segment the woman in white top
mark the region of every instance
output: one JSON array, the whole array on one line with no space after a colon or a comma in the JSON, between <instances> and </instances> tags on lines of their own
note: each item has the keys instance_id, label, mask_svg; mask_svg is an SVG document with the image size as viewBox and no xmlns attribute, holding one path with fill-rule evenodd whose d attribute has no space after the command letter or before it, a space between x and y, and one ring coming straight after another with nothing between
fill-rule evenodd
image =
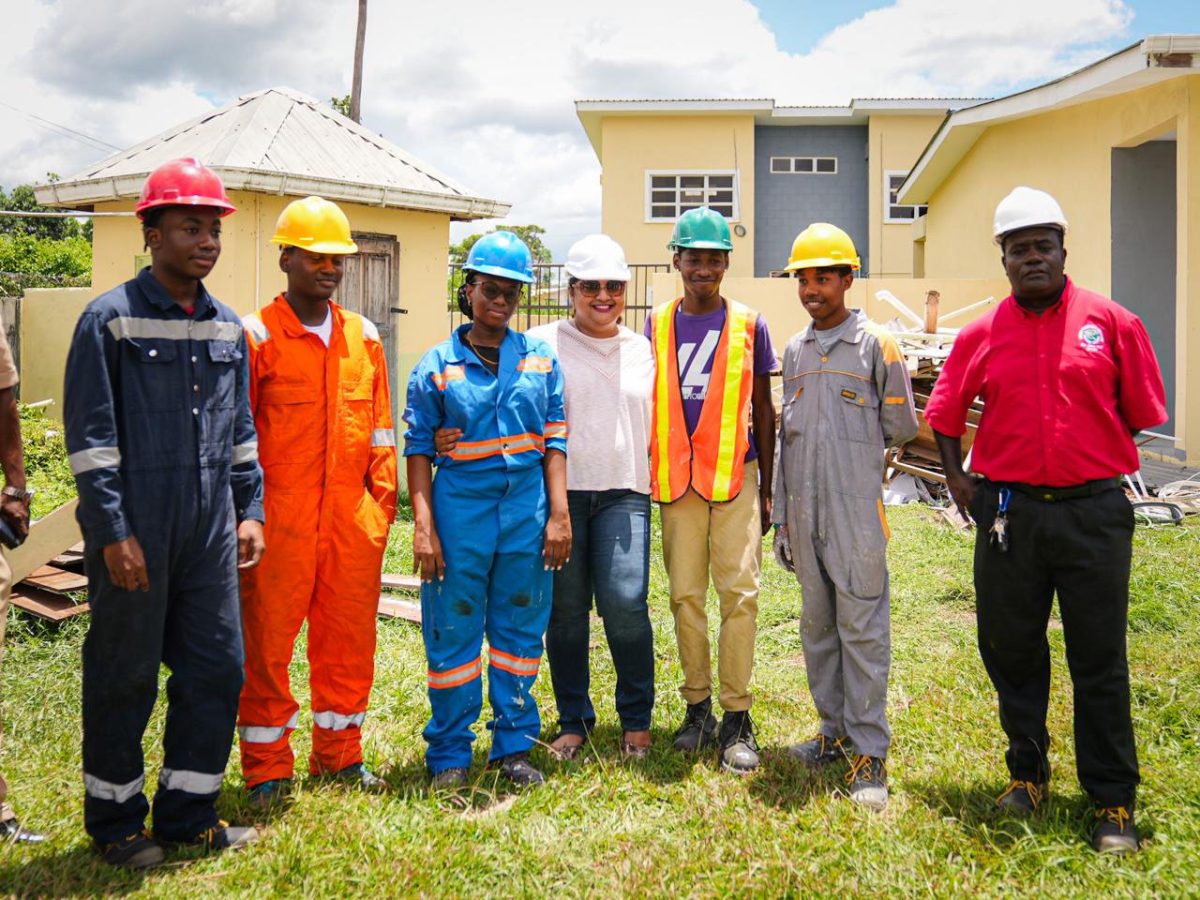
<instances>
[{"instance_id":1,"label":"woman in white top","mask_svg":"<svg viewBox=\"0 0 1200 900\"><path fill-rule=\"evenodd\" d=\"M655 366L648 340L620 324L629 272L621 246L605 235L590 235L571 247L566 265L573 317L527 331L552 345L563 373L567 423L567 488L573 543L570 558L554 576L552 611L545 641L559 716L559 732L550 745L560 758L575 758L595 723L595 712L589 696L589 620L593 602L603 622L617 677L615 703L624 733L622 744L625 754L641 759L648 752L654 691L654 664L648 593L650 499L649 448ZM451 431L437 433L439 453L459 436Z\"/></svg>"}]
</instances>

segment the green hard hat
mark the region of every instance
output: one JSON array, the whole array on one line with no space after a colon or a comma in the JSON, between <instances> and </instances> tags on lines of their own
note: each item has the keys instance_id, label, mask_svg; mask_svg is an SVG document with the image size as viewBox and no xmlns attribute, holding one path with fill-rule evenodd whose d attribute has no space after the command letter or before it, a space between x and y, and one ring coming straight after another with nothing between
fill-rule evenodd
<instances>
[{"instance_id":1,"label":"green hard hat","mask_svg":"<svg viewBox=\"0 0 1200 900\"><path fill-rule=\"evenodd\" d=\"M709 207L699 207L687 211L676 220L671 240L667 247L672 250L690 249L715 249L729 251L733 249L729 225L725 218L719 213Z\"/></svg>"}]
</instances>

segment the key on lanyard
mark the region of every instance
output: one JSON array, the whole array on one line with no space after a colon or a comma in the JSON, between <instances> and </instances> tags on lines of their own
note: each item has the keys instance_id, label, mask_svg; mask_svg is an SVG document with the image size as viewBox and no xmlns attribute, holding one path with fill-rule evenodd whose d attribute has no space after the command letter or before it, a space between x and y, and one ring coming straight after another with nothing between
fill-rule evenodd
<instances>
[{"instance_id":1,"label":"key on lanyard","mask_svg":"<svg viewBox=\"0 0 1200 900\"><path fill-rule=\"evenodd\" d=\"M1002 553L1006 553L1009 549L1007 511L1011 495L1011 489L1002 486L999 491L999 504L998 511L990 530L990 544Z\"/></svg>"}]
</instances>

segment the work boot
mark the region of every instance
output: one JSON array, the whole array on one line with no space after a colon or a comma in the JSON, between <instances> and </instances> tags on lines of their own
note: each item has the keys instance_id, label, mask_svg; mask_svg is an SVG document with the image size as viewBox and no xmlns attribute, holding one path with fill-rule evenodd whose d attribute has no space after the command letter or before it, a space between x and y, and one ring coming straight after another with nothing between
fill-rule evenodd
<instances>
[{"instance_id":1,"label":"work boot","mask_svg":"<svg viewBox=\"0 0 1200 900\"><path fill-rule=\"evenodd\" d=\"M1049 785L1045 782L1036 782L1013 779L997 799L996 804L1006 812L1021 816L1030 816L1034 814L1047 795Z\"/></svg>"},{"instance_id":2,"label":"work boot","mask_svg":"<svg viewBox=\"0 0 1200 900\"><path fill-rule=\"evenodd\" d=\"M383 780L370 771L361 761L345 767L333 773L331 777L335 780L355 785L364 790L374 791L382 789L384 785Z\"/></svg>"},{"instance_id":3,"label":"work boot","mask_svg":"<svg viewBox=\"0 0 1200 900\"><path fill-rule=\"evenodd\" d=\"M121 840L97 846L105 862L115 867L139 870L154 868L164 863L165 855L162 846L153 839L149 831L143 829Z\"/></svg>"},{"instance_id":4,"label":"work boot","mask_svg":"<svg viewBox=\"0 0 1200 900\"><path fill-rule=\"evenodd\" d=\"M1097 852L1121 855L1133 853L1139 850L1139 836L1134 823L1134 806L1132 802L1127 806L1104 807L1096 809L1095 816L1098 821L1093 829L1091 839L1092 846Z\"/></svg>"},{"instance_id":5,"label":"work boot","mask_svg":"<svg viewBox=\"0 0 1200 900\"><path fill-rule=\"evenodd\" d=\"M257 784L247 790L247 799L251 806L264 810L284 802L289 794L292 785L290 779L273 779Z\"/></svg>"},{"instance_id":6,"label":"work boot","mask_svg":"<svg viewBox=\"0 0 1200 900\"><path fill-rule=\"evenodd\" d=\"M538 787L543 784L545 780L541 772L530 764L527 752L519 752L489 762L489 769L498 769L501 775L515 787L519 789Z\"/></svg>"},{"instance_id":7,"label":"work boot","mask_svg":"<svg viewBox=\"0 0 1200 900\"><path fill-rule=\"evenodd\" d=\"M711 697L697 703L688 705L683 723L675 734L673 747L678 751L693 753L712 745L717 727L717 722L712 713Z\"/></svg>"},{"instance_id":8,"label":"work boot","mask_svg":"<svg viewBox=\"0 0 1200 900\"><path fill-rule=\"evenodd\" d=\"M455 792L460 790L468 784L468 769L463 767L452 767L440 771L432 776L430 786L431 792Z\"/></svg>"},{"instance_id":9,"label":"work boot","mask_svg":"<svg viewBox=\"0 0 1200 900\"><path fill-rule=\"evenodd\" d=\"M848 758L850 753L850 746L848 737L831 738L819 733L815 738L801 743L790 745L787 749L788 755L810 767L816 768L825 766Z\"/></svg>"},{"instance_id":10,"label":"work boot","mask_svg":"<svg viewBox=\"0 0 1200 900\"><path fill-rule=\"evenodd\" d=\"M240 850L260 839L256 828L248 826L233 826L220 819L217 824L207 829L188 841L178 842L183 846L196 846L201 847L207 852L216 852L228 850Z\"/></svg>"},{"instance_id":11,"label":"work boot","mask_svg":"<svg viewBox=\"0 0 1200 900\"><path fill-rule=\"evenodd\" d=\"M747 774L753 771L759 766L760 760L751 718L748 710L742 711L726 711L723 715L718 738L719 755L720 757L719 768L724 771L730 771L736 774Z\"/></svg>"},{"instance_id":12,"label":"work boot","mask_svg":"<svg viewBox=\"0 0 1200 900\"><path fill-rule=\"evenodd\" d=\"M854 757L849 771L846 776L851 800L873 810L879 811L885 808L888 798L886 765L883 759L860 754Z\"/></svg>"}]
</instances>

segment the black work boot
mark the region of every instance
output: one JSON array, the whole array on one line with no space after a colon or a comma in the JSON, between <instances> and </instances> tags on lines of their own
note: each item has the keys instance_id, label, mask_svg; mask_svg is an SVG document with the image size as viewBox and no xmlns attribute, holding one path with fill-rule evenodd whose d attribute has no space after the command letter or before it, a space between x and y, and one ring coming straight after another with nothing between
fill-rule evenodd
<instances>
[{"instance_id":1,"label":"black work boot","mask_svg":"<svg viewBox=\"0 0 1200 900\"><path fill-rule=\"evenodd\" d=\"M1044 782L1036 782L1013 779L997 799L996 804L1007 812L1021 816L1030 816L1035 813L1048 794L1048 784Z\"/></svg>"},{"instance_id":2,"label":"black work boot","mask_svg":"<svg viewBox=\"0 0 1200 900\"><path fill-rule=\"evenodd\" d=\"M683 723L675 733L673 747L682 752L697 752L711 745L717 728L717 722L712 713L711 697L697 703L688 705Z\"/></svg>"},{"instance_id":3,"label":"black work boot","mask_svg":"<svg viewBox=\"0 0 1200 900\"><path fill-rule=\"evenodd\" d=\"M147 830L143 829L121 840L97 846L105 862L116 867L136 870L153 868L162 864L165 858L162 846L152 838Z\"/></svg>"},{"instance_id":4,"label":"black work boot","mask_svg":"<svg viewBox=\"0 0 1200 900\"><path fill-rule=\"evenodd\" d=\"M530 763L527 752L520 752L500 758L489 763L489 768L498 769L501 775L515 787L521 789L536 787L544 784L545 779L541 772Z\"/></svg>"},{"instance_id":5,"label":"black work boot","mask_svg":"<svg viewBox=\"0 0 1200 900\"><path fill-rule=\"evenodd\" d=\"M1097 852L1123 855L1136 852L1140 849L1139 838L1134 821L1134 804L1132 800L1127 806L1120 806L1097 808L1095 814L1097 821L1093 829L1091 839L1092 846Z\"/></svg>"},{"instance_id":6,"label":"black work boot","mask_svg":"<svg viewBox=\"0 0 1200 900\"><path fill-rule=\"evenodd\" d=\"M748 710L742 711L726 711L723 715L718 738L719 756L719 769L737 774L747 774L758 768L760 761L757 744L753 731L753 723Z\"/></svg>"},{"instance_id":7,"label":"black work boot","mask_svg":"<svg viewBox=\"0 0 1200 900\"><path fill-rule=\"evenodd\" d=\"M789 756L802 762L806 765L813 768L822 767L849 758L850 752L850 743L847 737L830 738L822 733L810 740L789 746L787 750Z\"/></svg>"},{"instance_id":8,"label":"black work boot","mask_svg":"<svg viewBox=\"0 0 1200 900\"><path fill-rule=\"evenodd\" d=\"M850 800L875 811L883 810L886 806L888 797L886 766L884 759L863 755L854 756L851 767L846 777L849 787Z\"/></svg>"}]
</instances>

